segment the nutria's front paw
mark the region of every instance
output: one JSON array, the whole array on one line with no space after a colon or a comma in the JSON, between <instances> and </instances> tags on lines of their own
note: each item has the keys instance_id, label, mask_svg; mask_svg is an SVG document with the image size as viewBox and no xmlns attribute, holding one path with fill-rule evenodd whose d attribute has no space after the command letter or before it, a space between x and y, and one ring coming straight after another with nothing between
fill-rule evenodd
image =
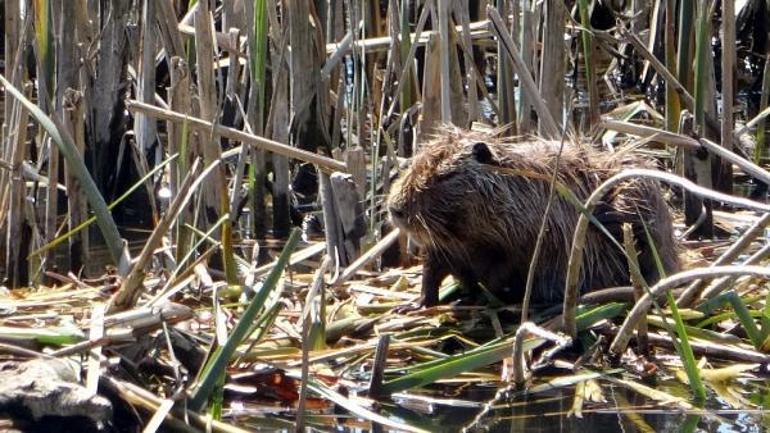
<instances>
[{"instance_id":1,"label":"nutria's front paw","mask_svg":"<svg viewBox=\"0 0 770 433\"><path fill-rule=\"evenodd\" d=\"M420 310L424 310L431 307L438 305L438 299L432 299L435 297L429 296L421 296L416 302L412 302L398 306L393 309L393 312L397 314L405 314L416 311Z\"/></svg>"},{"instance_id":2,"label":"nutria's front paw","mask_svg":"<svg viewBox=\"0 0 770 433\"><path fill-rule=\"evenodd\" d=\"M429 296L427 297L423 296L416 301L417 302L412 302L398 306L393 309L393 312L397 314L405 314L416 311L423 310L436 306L438 303L438 299L433 299Z\"/></svg>"},{"instance_id":3,"label":"nutria's front paw","mask_svg":"<svg viewBox=\"0 0 770 433\"><path fill-rule=\"evenodd\" d=\"M394 308L392 312L396 314L407 314L411 312L417 311L425 308L425 305L421 302L411 302L406 304L400 305Z\"/></svg>"}]
</instances>

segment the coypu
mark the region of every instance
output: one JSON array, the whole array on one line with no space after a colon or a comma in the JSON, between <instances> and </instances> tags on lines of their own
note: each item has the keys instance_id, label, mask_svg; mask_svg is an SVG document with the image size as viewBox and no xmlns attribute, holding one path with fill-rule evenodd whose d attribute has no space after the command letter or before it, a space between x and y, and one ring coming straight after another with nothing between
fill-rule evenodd
<instances>
[{"instance_id":1,"label":"coypu","mask_svg":"<svg viewBox=\"0 0 770 433\"><path fill-rule=\"evenodd\" d=\"M421 307L429 307L438 304L438 289L443 278L452 273L467 288L479 283L508 303L522 300L530 262L547 202L553 168L560 146L558 142L539 141L518 143L506 142L485 134L448 128L426 144L414 158L407 172L393 184L387 203L392 222L408 234L424 251ZM622 183L604 197L593 214L622 245L622 223L631 223L639 254L640 270L649 285L660 279L654 253L647 242L651 238L666 274L677 271L678 263L671 218L658 182L647 179L634 179ZM571 242L579 215L577 207L555 191L533 282L532 302L552 303L562 301ZM558 181L570 189L583 202L602 182L627 167L651 167L651 162L625 152L613 154L565 144L559 162ZM580 292L630 284L625 254L592 223L587 234Z\"/></svg>"}]
</instances>

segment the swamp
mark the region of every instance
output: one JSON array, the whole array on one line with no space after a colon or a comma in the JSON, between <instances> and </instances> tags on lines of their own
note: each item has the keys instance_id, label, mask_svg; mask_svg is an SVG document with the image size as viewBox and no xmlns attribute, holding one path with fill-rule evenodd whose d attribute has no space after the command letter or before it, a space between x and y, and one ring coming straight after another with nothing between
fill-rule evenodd
<instances>
[{"instance_id":1,"label":"swamp","mask_svg":"<svg viewBox=\"0 0 770 433\"><path fill-rule=\"evenodd\" d=\"M770 0L0 0L0 348L0 430L12 432L573 432L761 432L770 429L770 177L767 142L770 89Z\"/></svg>"}]
</instances>

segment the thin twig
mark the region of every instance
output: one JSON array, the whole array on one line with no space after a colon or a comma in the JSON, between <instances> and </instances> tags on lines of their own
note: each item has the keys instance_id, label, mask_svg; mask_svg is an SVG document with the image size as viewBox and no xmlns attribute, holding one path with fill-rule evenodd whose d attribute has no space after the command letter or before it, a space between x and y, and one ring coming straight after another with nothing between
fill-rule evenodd
<instances>
[{"instance_id":1,"label":"thin twig","mask_svg":"<svg viewBox=\"0 0 770 433\"><path fill-rule=\"evenodd\" d=\"M549 192L541 223L529 266L522 305L521 319L519 323L524 323L528 321L529 308L533 284L543 242L545 237L545 233L550 212L555 194L555 187L559 172L561 158L564 147L567 128L565 121L562 133L559 149L555 159L551 178L549 184Z\"/></svg>"}]
</instances>

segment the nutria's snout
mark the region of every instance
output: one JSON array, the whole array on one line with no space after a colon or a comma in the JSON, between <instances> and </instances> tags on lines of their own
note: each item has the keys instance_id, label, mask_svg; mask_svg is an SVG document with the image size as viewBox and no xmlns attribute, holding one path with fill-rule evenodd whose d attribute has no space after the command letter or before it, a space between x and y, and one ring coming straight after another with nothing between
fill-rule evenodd
<instances>
[{"instance_id":1,"label":"nutria's snout","mask_svg":"<svg viewBox=\"0 0 770 433\"><path fill-rule=\"evenodd\" d=\"M401 226L405 225L407 217L406 212L400 205L393 203L388 203L388 209L391 219L396 226Z\"/></svg>"}]
</instances>

